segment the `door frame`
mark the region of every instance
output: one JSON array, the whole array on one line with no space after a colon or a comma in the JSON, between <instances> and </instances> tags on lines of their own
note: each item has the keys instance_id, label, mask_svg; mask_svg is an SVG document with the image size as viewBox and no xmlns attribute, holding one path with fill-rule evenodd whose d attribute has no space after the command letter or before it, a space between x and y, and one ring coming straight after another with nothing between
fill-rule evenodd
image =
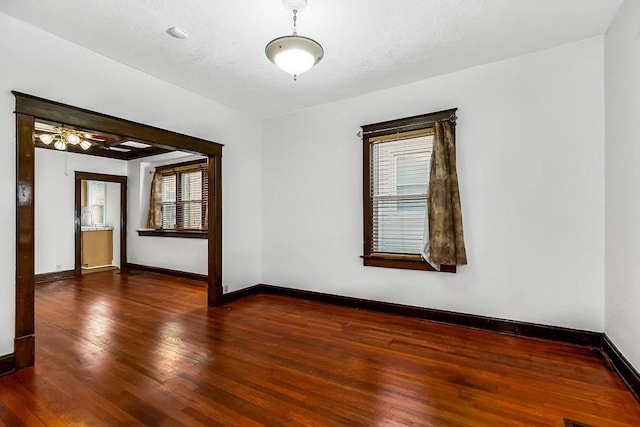
<instances>
[{"instance_id":1,"label":"door frame","mask_svg":"<svg viewBox=\"0 0 640 427\"><path fill-rule=\"evenodd\" d=\"M208 278L207 305L218 306L223 303L222 268L222 144L135 122L19 92L11 91L15 97L16 131L16 220L15 327L14 350L16 370L35 364L34 253L35 235L34 228L35 160L34 131L36 118L75 127L113 134L145 142L157 147L184 151L207 156L208 160L209 185L208 250Z\"/></svg>"},{"instance_id":2,"label":"door frame","mask_svg":"<svg viewBox=\"0 0 640 427\"><path fill-rule=\"evenodd\" d=\"M118 183L120 186L120 252L119 256L120 262L120 270L125 269L127 263L126 252L127 199L127 176L103 174L87 172L75 171L74 183L74 203L75 247L75 261L74 274L79 277L82 273L82 242L81 219L82 215L81 196L82 181L87 180Z\"/></svg>"}]
</instances>

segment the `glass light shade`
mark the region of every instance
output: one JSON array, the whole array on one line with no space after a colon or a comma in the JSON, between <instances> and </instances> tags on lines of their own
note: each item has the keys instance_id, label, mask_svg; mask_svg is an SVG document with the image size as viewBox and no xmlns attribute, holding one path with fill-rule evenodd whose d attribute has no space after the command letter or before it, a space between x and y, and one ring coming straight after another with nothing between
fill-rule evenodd
<instances>
[{"instance_id":1,"label":"glass light shade","mask_svg":"<svg viewBox=\"0 0 640 427\"><path fill-rule=\"evenodd\" d=\"M54 142L54 147L59 150L64 150L66 149L66 145L63 141L59 140L58 140Z\"/></svg>"},{"instance_id":2,"label":"glass light shade","mask_svg":"<svg viewBox=\"0 0 640 427\"><path fill-rule=\"evenodd\" d=\"M44 144L48 145L53 141L54 137L53 135L49 134L42 134L44 135L40 135L39 138Z\"/></svg>"},{"instance_id":3,"label":"glass light shade","mask_svg":"<svg viewBox=\"0 0 640 427\"><path fill-rule=\"evenodd\" d=\"M274 63L281 69L290 74L295 76L305 72L312 68L315 62L315 60L310 53L300 49L291 49L287 50L284 50L277 53L274 59Z\"/></svg>"},{"instance_id":4,"label":"glass light shade","mask_svg":"<svg viewBox=\"0 0 640 427\"><path fill-rule=\"evenodd\" d=\"M75 145L76 145L80 143L80 137L74 133L69 133L71 132L65 134L65 141L70 144Z\"/></svg>"},{"instance_id":5,"label":"glass light shade","mask_svg":"<svg viewBox=\"0 0 640 427\"><path fill-rule=\"evenodd\" d=\"M309 70L323 58L324 51L321 45L314 40L306 37L295 35L290 35L277 38L268 43L265 49L265 53L268 59L279 67L279 68L295 77L300 74Z\"/></svg>"},{"instance_id":6,"label":"glass light shade","mask_svg":"<svg viewBox=\"0 0 640 427\"><path fill-rule=\"evenodd\" d=\"M89 141L85 140L81 140L80 145L80 147L84 150L85 150L89 149L92 145Z\"/></svg>"}]
</instances>

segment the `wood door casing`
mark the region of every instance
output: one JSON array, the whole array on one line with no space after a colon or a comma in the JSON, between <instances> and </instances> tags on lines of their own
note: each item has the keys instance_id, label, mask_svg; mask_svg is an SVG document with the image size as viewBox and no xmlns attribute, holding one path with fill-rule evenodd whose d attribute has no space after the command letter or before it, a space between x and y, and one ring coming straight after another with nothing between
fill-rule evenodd
<instances>
[{"instance_id":1,"label":"wood door casing","mask_svg":"<svg viewBox=\"0 0 640 427\"><path fill-rule=\"evenodd\" d=\"M35 360L34 252L34 205L35 174L34 155L35 151L33 138L36 119L62 124L77 128L115 134L134 140L144 141L154 147L168 148L207 156L211 166L215 165L215 183L210 183L216 190L209 192L210 211L208 255L208 305L216 306L223 304L222 275L222 239L221 158L223 145L216 142L182 134L81 108L18 92L11 91L15 97L16 131L16 222L15 317L14 360L17 369L33 365ZM76 248L80 245L79 207L76 212ZM76 268L81 267L80 252L76 249ZM122 244L122 265L126 266L126 250ZM81 195L78 186L75 196L79 206ZM126 206L126 197L122 201ZM126 229L126 224L121 228Z\"/></svg>"}]
</instances>

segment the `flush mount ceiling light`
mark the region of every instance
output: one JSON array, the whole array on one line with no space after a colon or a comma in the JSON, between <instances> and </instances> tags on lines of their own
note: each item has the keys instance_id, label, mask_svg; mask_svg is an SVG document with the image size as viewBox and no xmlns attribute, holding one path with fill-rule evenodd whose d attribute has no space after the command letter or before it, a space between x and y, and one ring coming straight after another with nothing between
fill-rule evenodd
<instances>
[{"instance_id":1,"label":"flush mount ceiling light","mask_svg":"<svg viewBox=\"0 0 640 427\"><path fill-rule=\"evenodd\" d=\"M293 13L293 34L276 38L267 44L265 49L265 53L268 59L281 69L293 76L294 80L297 80L297 76L309 70L323 58L324 51L321 45L313 39L306 37L297 35L297 14L305 10L307 6L307 0L283 0L284 7Z\"/></svg>"},{"instance_id":2,"label":"flush mount ceiling light","mask_svg":"<svg viewBox=\"0 0 640 427\"><path fill-rule=\"evenodd\" d=\"M82 133L74 130L61 127L55 127L52 132L40 134L38 138L43 144L48 145L53 144L54 147L59 150L66 150L68 145L79 145L84 150L88 150L92 145L92 143L86 139Z\"/></svg>"}]
</instances>

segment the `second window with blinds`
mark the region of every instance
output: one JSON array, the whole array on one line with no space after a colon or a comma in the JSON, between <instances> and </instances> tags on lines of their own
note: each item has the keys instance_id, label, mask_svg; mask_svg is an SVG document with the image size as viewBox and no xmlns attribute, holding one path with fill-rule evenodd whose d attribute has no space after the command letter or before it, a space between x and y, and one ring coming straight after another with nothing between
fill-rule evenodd
<instances>
[{"instance_id":1,"label":"second window with blinds","mask_svg":"<svg viewBox=\"0 0 640 427\"><path fill-rule=\"evenodd\" d=\"M156 201L155 209L159 211L155 221L155 228L162 230L173 230L188 231L207 230L207 209L208 187L207 166L206 162L191 163L161 167L156 168L156 180L159 180L159 193L153 197Z\"/></svg>"}]
</instances>

